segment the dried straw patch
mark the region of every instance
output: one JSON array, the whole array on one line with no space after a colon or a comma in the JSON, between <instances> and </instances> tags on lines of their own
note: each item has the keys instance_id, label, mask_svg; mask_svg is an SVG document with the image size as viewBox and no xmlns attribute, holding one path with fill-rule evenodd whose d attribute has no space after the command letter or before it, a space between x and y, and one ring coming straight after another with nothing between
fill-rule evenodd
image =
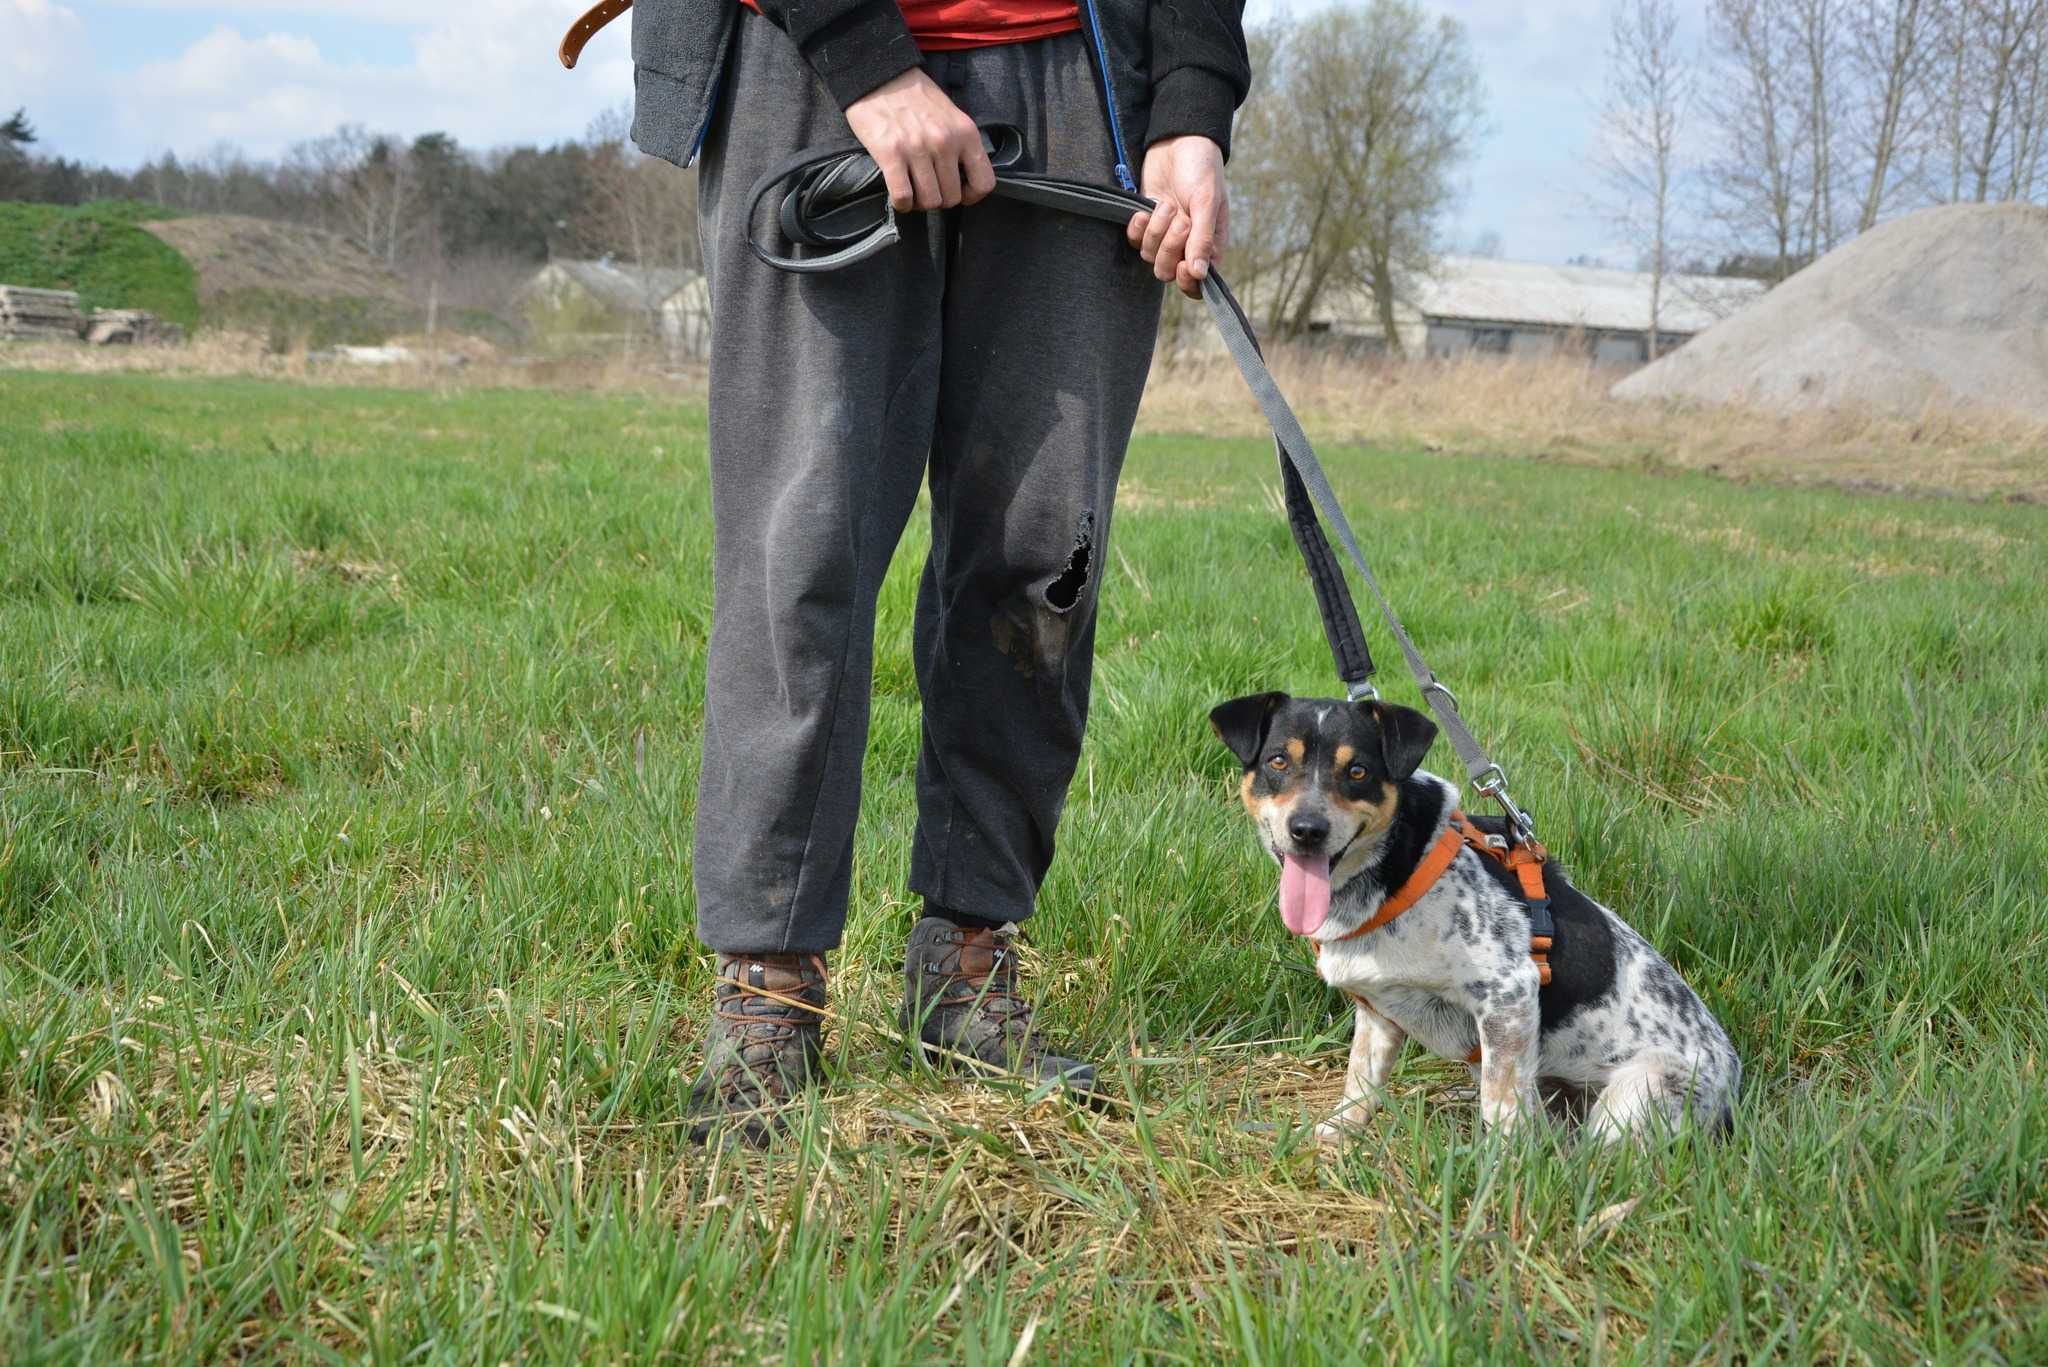
<instances>
[{"instance_id":1,"label":"dried straw patch","mask_svg":"<svg viewBox=\"0 0 2048 1367\"><path fill-rule=\"evenodd\" d=\"M202 1232L215 1213L245 1199L252 1139L266 1171L327 1230L316 1278L349 1277L363 1252L351 1231L373 1225L380 1244L444 1232L453 1218L463 1238L501 1237L510 1212L538 1239L551 1219L621 1192L686 1233L715 1213L748 1227L772 1266L794 1240L828 1230L842 1257L920 1257L950 1247L966 1265L997 1267L1023 1303L1044 1298L1050 1281L1095 1268L1116 1291L1166 1302L1201 1302L1229 1271L1315 1254L1365 1258L1439 1232L1427 1174L1411 1175L1389 1157L1399 1140L1376 1138L1372 1191L1357 1190L1314 1144L1277 1142L1273 1125L1327 1110L1341 1086L1341 1061L1278 1053L1183 1060L1147 1076L1144 1101L1092 1112L1000 1084L981 1088L900 1069L889 1029L864 1024L887 984L865 973L832 1028L846 1039L838 1080L807 1107L791 1140L774 1151L698 1149L680 1141L681 1118L604 1119L599 1100L548 1078L537 1096L469 1053L433 1062L430 1044L372 1012L339 1050L313 1026L268 1049L198 1026L184 1008L153 999L112 1029L81 1032L44 1056L49 1072L90 1077L66 1111L40 1108L18 1093L0 1100L0 1203L25 1202L39 1172L66 1170L79 1229L117 1226L147 1205L195 1273L209 1257ZM1439 1109L1455 1089L1458 1070L1410 1065L1400 1091ZM549 1014L524 1015L501 998L494 1008L538 1056L565 1027ZM313 1314L310 1329L337 1347L360 1342L356 1326ZM697 1055L687 1039L660 1066Z\"/></svg>"},{"instance_id":2,"label":"dried straw patch","mask_svg":"<svg viewBox=\"0 0 2048 1367\"><path fill-rule=\"evenodd\" d=\"M1525 456L1576 463L1693 470L1735 477L1890 491L1936 492L2031 501L2048 496L2048 427L2025 419L1959 407L1932 407L1910 418L1849 409L1786 414L1698 405L1621 402L1607 396L1618 373L1563 359L1468 358L1437 362L1371 362L1279 348L1275 356L1275 375L1315 439L1403 446L1461 454ZM1254 437L1266 430L1226 359L1164 362L1155 371L1139 418L1143 430Z\"/></svg>"},{"instance_id":3,"label":"dried straw patch","mask_svg":"<svg viewBox=\"0 0 2048 1367\"><path fill-rule=\"evenodd\" d=\"M318 385L404 389L489 388L559 389L567 391L702 396L707 376L702 364L671 369L658 366L645 353L606 352L550 358L506 356L479 339L453 334L442 338L406 337L394 341L416 352L411 360L385 365L363 365L327 359L301 345L279 352L259 333L208 329L181 346L101 347L45 342L9 343L0 350L0 369L87 374L127 373L189 377L249 376Z\"/></svg>"},{"instance_id":4,"label":"dried straw patch","mask_svg":"<svg viewBox=\"0 0 2048 1367\"><path fill-rule=\"evenodd\" d=\"M1939 404L1907 417L1854 409L1783 413L1693 404L1617 401L1607 395L1620 373L1561 358L1479 358L1418 362L1362 360L1297 348L1270 348L1276 378L1317 441L1415 447L1434 453L1522 457L1593 465L1697 471L1733 478L2032 502L2048 498L2048 425L1991 411ZM553 358L516 358L464 337L402 339L420 353L409 363L370 367L319 360L301 348L279 354L254 334L208 330L183 347L89 347L41 343L11 345L0 357L11 367L31 370L204 376L253 375L314 384L403 388L520 388L703 398L707 380L702 363L666 368L647 353L606 352ZM1139 415L1140 432L1262 438L1267 430L1230 362L1222 358L1160 360L1155 366ZM1124 492L1136 511L1175 511L1197 505L1140 488Z\"/></svg>"}]
</instances>

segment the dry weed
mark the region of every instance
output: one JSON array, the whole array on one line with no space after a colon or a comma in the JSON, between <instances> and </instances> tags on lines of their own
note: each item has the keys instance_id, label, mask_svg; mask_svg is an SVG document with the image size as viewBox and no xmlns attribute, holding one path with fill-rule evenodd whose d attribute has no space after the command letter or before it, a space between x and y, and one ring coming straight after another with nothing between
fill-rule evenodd
<instances>
[{"instance_id":1,"label":"dry weed","mask_svg":"<svg viewBox=\"0 0 2048 1367\"><path fill-rule=\"evenodd\" d=\"M1521 457L1593 465L1697 471L1733 478L2032 502L2048 497L2048 428L2024 418L1958 406L1932 406L1911 418L1851 409L1784 414L1696 404L1623 402L1607 395L1620 372L1562 358L1465 358L1447 361L1391 362L1277 347L1270 349L1275 375L1313 437L1324 443L1367 443L1465 455ZM183 348L107 348L15 343L3 354L7 365L23 369L185 375L254 375L314 383L399 387L510 387L702 397L707 383L702 363L665 369L646 353L603 352L554 358L509 356L464 336L401 339L418 357L410 363L370 367L324 360L301 349L278 355L254 334L208 331ZM1142 432L1252 438L1266 435L1263 419L1226 357L1161 360L1155 368L1138 419Z\"/></svg>"},{"instance_id":2,"label":"dry weed","mask_svg":"<svg viewBox=\"0 0 2048 1367\"><path fill-rule=\"evenodd\" d=\"M1960 407L1932 407L1910 418L1849 409L1788 414L1698 405L1622 402L1607 396L1619 373L1564 359L1476 358L1421 362L1369 361L1275 348L1273 371L1313 437L1322 442L1359 442L1474 455L1510 455L1588 464L1693 470L1738 478L2031 501L2048 495L2048 428L2027 419ZM1145 430L1252 437L1265 434L1264 423L1225 358L1176 361L1156 368L1139 419Z\"/></svg>"}]
</instances>

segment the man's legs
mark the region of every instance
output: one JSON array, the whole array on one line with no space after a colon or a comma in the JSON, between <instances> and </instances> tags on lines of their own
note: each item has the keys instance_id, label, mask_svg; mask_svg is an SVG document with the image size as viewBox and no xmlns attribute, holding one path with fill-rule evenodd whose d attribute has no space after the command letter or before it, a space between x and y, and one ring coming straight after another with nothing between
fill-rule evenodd
<instances>
[{"instance_id":1,"label":"man's legs","mask_svg":"<svg viewBox=\"0 0 2048 1367\"><path fill-rule=\"evenodd\" d=\"M933 544L921 586L915 647L924 714L912 887L928 904L906 951L905 1024L929 1045L1088 1092L1095 1085L1092 1067L1048 1049L1036 1034L1006 933L988 925L1026 919L1053 856L1055 829L1084 736L1097 606L1117 477L1150 363L1160 308L1160 287L1117 226L996 199L961 212L950 246L937 429L932 449ZM958 105L979 120L1013 123L1024 129L1028 170L1105 181L1115 160L1099 87L1079 34L941 58L930 69Z\"/></svg>"},{"instance_id":2,"label":"man's legs","mask_svg":"<svg viewBox=\"0 0 2048 1367\"><path fill-rule=\"evenodd\" d=\"M720 953L722 1057L793 1050L762 1002L813 997L805 965L838 942L845 908L868 706L875 596L931 453L935 542L920 600L916 645L926 721L913 887L938 904L992 919L1022 920L1051 859L1053 832L1085 724L1096 597L1116 477L1150 358L1160 291L1117 228L994 200L956 214L904 218L905 243L851 271L818 277L781 276L753 259L744 242L742 197L761 170L799 147L844 137L844 122L783 36L762 20L746 17L700 177L713 321L711 429L717 582L696 835L699 936ZM971 115L1022 125L1035 169L1100 179L1112 161L1102 104L1081 38L937 57L932 71ZM913 938L908 977L949 1001L943 1044L1020 1065L1030 1031L1006 945L929 920ZM1073 1064L1029 1047L1029 1065L1063 1075ZM733 1087L726 1105L774 1100Z\"/></svg>"},{"instance_id":3,"label":"man's legs","mask_svg":"<svg viewBox=\"0 0 2048 1367\"><path fill-rule=\"evenodd\" d=\"M939 369L943 283L932 225L906 221L906 241L853 271L799 278L758 262L746 245L746 193L768 165L803 147L846 137L846 122L783 32L748 12L723 79L720 108L700 163L700 228L711 293L712 335L709 436L715 539L714 609L708 663L694 858L699 938L718 953L714 1016L692 1109L694 1138L725 1131L759 1142L779 1126L779 1108L814 1072L826 999L824 952L838 945L844 919L868 718L875 597L918 492L929 447Z\"/></svg>"},{"instance_id":4,"label":"man's legs","mask_svg":"<svg viewBox=\"0 0 2048 1367\"><path fill-rule=\"evenodd\" d=\"M963 213L950 255L938 424L931 455L933 543L919 597L916 646L924 724L912 888L934 904L997 922L1025 919L1053 856L1055 829L1082 742L1090 689L1096 612L1116 484L1151 360L1162 289L1117 226L993 198ZM1081 34L1038 42L959 55L933 64L934 77L975 118L1016 123L1024 130L1029 170L1105 182L1115 161L1099 86Z\"/></svg>"},{"instance_id":5,"label":"man's legs","mask_svg":"<svg viewBox=\"0 0 2048 1367\"><path fill-rule=\"evenodd\" d=\"M764 19L747 13L700 166L701 231L711 288L712 344L709 435L715 536L715 595L695 836L698 933L709 948L730 953L819 953L837 947L843 923L868 719L875 599L922 482L940 366L942 259L928 235L941 231L938 216L905 218L905 242L854 269L815 277L781 273L754 259L745 242L745 195L761 172L799 148L847 137L845 120L787 38Z\"/></svg>"}]
</instances>

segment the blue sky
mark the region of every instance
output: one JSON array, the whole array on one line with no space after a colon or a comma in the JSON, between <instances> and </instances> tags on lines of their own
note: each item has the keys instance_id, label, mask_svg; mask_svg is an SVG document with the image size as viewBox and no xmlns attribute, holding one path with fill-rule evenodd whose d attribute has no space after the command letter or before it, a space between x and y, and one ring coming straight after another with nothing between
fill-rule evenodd
<instances>
[{"instance_id":1,"label":"blue sky","mask_svg":"<svg viewBox=\"0 0 2048 1367\"><path fill-rule=\"evenodd\" d=\"M587 0L132 0L0 0L0 106L26 105L50 152L128 167L168 149L195 158L226 141L267 157L346 122L407 134L443 129L475 147L580 136L596 115L631 98L626 20L596 38L576 72L563 72L552 55L560 31ZM1494 231L1511 258L1553 261L1604 249L1611 235L1585 206L1594 183L1586 166L1602 72L1607 0L1550 0L1539 4L1438 0L1432 7L1467 23L1488 85L1490 132L1473 167L1454 235L1458 245ZM1253 20L1275 13L1276 0L1252 0Z\"/></svg>"}]
</instances>

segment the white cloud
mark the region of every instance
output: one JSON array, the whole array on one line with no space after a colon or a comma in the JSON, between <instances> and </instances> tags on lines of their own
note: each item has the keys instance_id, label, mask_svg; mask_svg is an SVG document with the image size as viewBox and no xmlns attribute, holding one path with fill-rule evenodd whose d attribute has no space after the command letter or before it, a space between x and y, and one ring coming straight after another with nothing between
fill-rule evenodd
<instances>
[{"instance_id":1,"label":"white cloud","mask_svg":"<svg viewBox=\"0 0 2048 1367\"><path fill-rule=\"evenodd\" d=\"M32 124L43 138L36 150L76 156L68 136L76 128L94 126L101 117L93 107L92 91L80 87L77 74L94 70L87 26L74 10L51 0L0 0L0 118L5 118L17 107L25 107Z\"/></svg>"},{"instance_id":2,"label":"white cloud","mask_svg":"<svg viewBox=\"0 0 2048 1367\"><path fill-rule=\"evenodd\" d=\"M574 73L563 70L553 55L564 6L555 0L446 0L410 37L408 61L387 63L335 60L312 39L281 30L251 34L234 25L221 25L167 59L144 63L131 78L110 88L119 143L144 155L166 148L183 152L230 140L256 156L275 156L300 140L326 135L345 122L407 135L440 129L476 147L579 137L595 113L631 97L632 81L624 26L606 36ZM381 0L365 4L323 6L326 11L378 11Z\"/></svg>"},{"instance_id":3,"label":"white cloud","mask_svg":"<svg viewBox=\"0 0 2048 1367\"><path fill-rule=\"evenodd\" d=\"M49 0L0 0L0 99L8 102L8 113L15 104L32 103L68 77L85 57L85 28L75 11Z\"/></svg>"}]
</instances>

